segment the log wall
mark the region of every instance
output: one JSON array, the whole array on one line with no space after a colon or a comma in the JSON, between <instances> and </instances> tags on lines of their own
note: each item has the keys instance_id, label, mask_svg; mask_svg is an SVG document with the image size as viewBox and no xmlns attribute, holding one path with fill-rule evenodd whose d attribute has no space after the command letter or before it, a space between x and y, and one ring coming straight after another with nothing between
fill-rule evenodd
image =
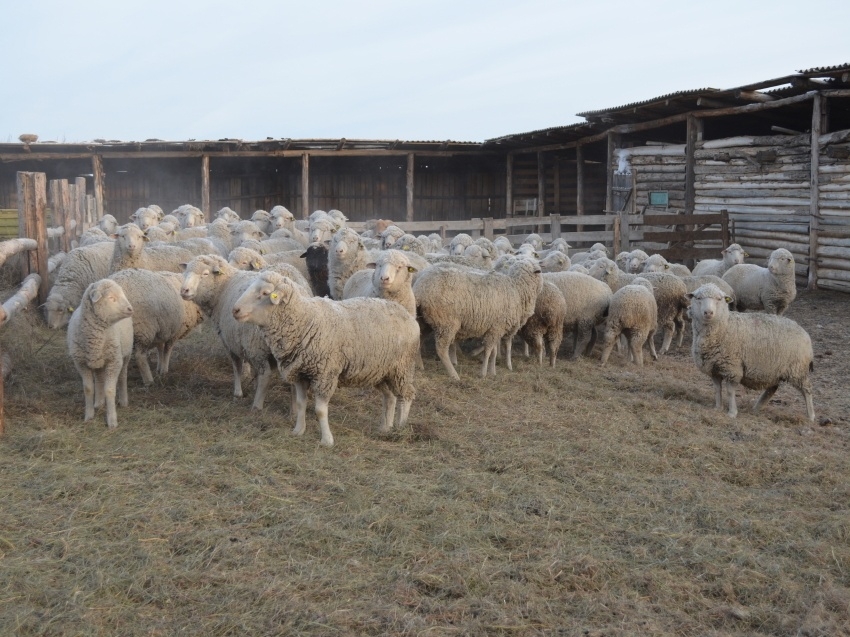
<instances>
[{"instance_id":1,"label":"log wall","mask_svg":"<svg viewBox=\"0 0 850 637\"><path fill-rule=\"evenodd\" d=\"M820 226L817 238L818 272L818 287L846 291L850 291L850 130L821 136L819 144L819 199Z\"/></svg>"}]
</instances>

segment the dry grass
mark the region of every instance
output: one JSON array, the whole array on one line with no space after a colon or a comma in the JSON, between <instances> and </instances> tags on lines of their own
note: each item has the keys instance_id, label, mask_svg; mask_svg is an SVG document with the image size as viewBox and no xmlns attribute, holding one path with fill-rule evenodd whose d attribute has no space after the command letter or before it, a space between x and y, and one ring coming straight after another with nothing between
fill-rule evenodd
<instances>
[{"instance_id":1,"label":"dry grass","mask_svg":"<svg viewBox=\"0 0 850 637\"><path fill-rule=\"evenodd\" d=\"M500 367L496 379L477 379L478 362L462 355L456 384L429 358L419 380L409 429L386 439L373 434L381 400L375 391L341 389L330 405L336 448L320 448L313 418L303 439L289 435L288 392L276 378L263 413L249 413L250 398L231 400L229 366L209 329L200 331L177 347L170 376L146 390L131 365L129 408L119 409L119 428L108 433L102 411L94 422L83 423L80 382L65 352L64 333L50 332L24 314L1 334L16 369L6 392L7 435L0 441L3 464L0 516L0 634L5 635L717 635L850 635L850 426L845 393L850 319L845 317L846 296L821 294L802 297L791 313L812 331L819 357L815 405L827 425L809 427L796 392L784 387L759 417L748 412L756 394L747 391L736 422L713 410L713 389L681 352L639 371L615 356L604 370L595 359L543 368L519 358L512 373Z\"/></svg>"}]
</instances>

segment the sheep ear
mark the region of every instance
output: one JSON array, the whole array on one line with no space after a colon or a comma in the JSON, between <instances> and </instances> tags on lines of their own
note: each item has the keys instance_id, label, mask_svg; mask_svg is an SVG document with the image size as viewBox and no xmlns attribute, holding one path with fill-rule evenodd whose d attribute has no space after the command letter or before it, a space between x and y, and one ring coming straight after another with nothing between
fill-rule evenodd
<instances>
[{"instance_id":1,"label":"sheep ear","mask_svg":"<svg viewBox=\"0 0 850 637\"><path fill-rule=\"evenodd\" d=\"M366 264L366 268L371 269L376 269L377 264L374 262Z\"/></svg>"},{"instance_id":2,"label":"sheep ear","mask_svg":"<svg viewBox=\"0 0 850 637\"><path fill-rule=\"evenodd\" d=\"M116 240L117 240L119 235L116 233L112 233L107 236L111 239Z\"/></svg>"},{"instance_id":3,"label":"sheep ear","mask_svg":"<svg viewBox=\"0 0 850 637\"><path fill-rule=\"evenodd\" d=\"M100 290L94 289L91 293L90 298L92 302L96 303L102 298L102 294Z\"/></svg>"},{"instance_id":4,"label":"sheep ear","mask_svg":"<svg viewBox=\"0 0 850 637\"><path fill-rule=\"evenodd\" d=\"M187 269L188 263L187 263L183 262L185 263L180 263L178 264L182 271L184 271Z\"/></svg>"},{"instance_id":5,"label":"sheep ear","mask_svg":"<svg viewBox=\"0 0 850 637\"><path fill-rule=\"evenodd\" d=\"M272 305L279 305L281 301L280 295L278 291L274 290L269 296L270 301Z\"/></svg>"},{"instance_id":6,"label":"sheep ear","mask_svg":"<svg viewBox=\"0 0 850 637\"><path fill-rule=\"evenodd\" d=\"M150 241L150 238L146 235L148 234L144 234L143 237L143 241L147 241L146 242Z\"/></svg>"},{"instance_id":7,"label":"sheep ear","mask_svg":"<svg viewBox=\"0 0 850 637\"><path fill-rule=\"evenodd\" d=\"M694 298L694 294L692 293L686 293L685 296L688 300L692 300Z\"/></svg>"},{"instance_id":8,"label":"sheep ear","mask_svg":"<svg viewBox=\"0 0 850 637\"><path fill-rule=\"evenodd\" d=\"M307 252L305 252L300 255L300 258L306 258L307 256Z\"/></svg>"},{"instance_id":9,"label":"sheep ear","mask_svg":"<svg viewBox=\"0 0 850 637\"><path fill-rule=\"evenodd\" d=\"M418 272L418 268L417 268L413 266L408 266L408 272L413 273L414 273Z\"/></svg>"}]
</instances>

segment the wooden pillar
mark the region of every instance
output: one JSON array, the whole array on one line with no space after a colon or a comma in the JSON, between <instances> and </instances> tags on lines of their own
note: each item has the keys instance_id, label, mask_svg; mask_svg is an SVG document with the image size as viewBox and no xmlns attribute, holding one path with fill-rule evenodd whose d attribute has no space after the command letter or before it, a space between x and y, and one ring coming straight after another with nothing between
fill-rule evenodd
<instances>
[{"instance_id":1,"label":"wooden pillar","mask_svg":"<svg viewBox=\"0 0 850 637\"><path fill-rule=\"evenodd\" d=\"M687 121L685 158L686 163L685 170L685 214L694 214L695 208L695 155L696 145L702 138L703 126L704 120L692 114L688 114Z\"/></svg>"},{"instance_id":2,"label":"wooden pillar","mask_svg":"<svg viewBox=\"0 0 850 637\"><path fill-rule=\"evenodd\" d=\"M210 201L210 159L209 155L203 154L201 160L201 209L207 220L211 220Z\"/></svg>"},{"instance_id":3,"label":"wooden pillar","mask_svg":"<svg viewBox=\"0 0 850 637\"><path fill-rule=\"evenodd\" d=\"M560 171L561 163L557 157L555 156L553 166L553 182L554 208L553 212L557 214L561 214L560 187Z\"/></svg>"},{"instance_id":4,"label":"wooden pillar","mask_svg":"<svg viewBox=\"0 0 850 637\"><path fill-rule=\"evenodd\" d=\"M72 249L72 234L74 229L73 214L70 197L69 184L66 179L57 180L57 194L58 204L62 210L62 221L64 229L63 238L63 248L66 253Z\"/></svg>"},{"instance_id":5,"label":"wooden pillar","mask_svg":"<svg viewBox=\"0 0 850 637\"><path fill-rule=\"evenodd\" d=\"M553 241L561 236L561 216L558 214L551 214L550 217L550 228L551 240Z\"/></svg>"},{"instance_id":6,"label":"wooden pillar","mask_svg":"<svg viewBox=\"0 0 850 637\"><path fill-rule=\"evenodd\" d=\"M86 181L84 177L77 177L75 180L77 201L76 204L79 215L76 231L77 238L81 236L82 232L88 228L90 224L87 218L86 193Z\"/></svg>"},{"instance_id":7,"label":"wooden pillar","mask_svg":"<svg viewBox=\"0 0 850 637\"><path fill-rule=\"evenodd\" d=\"M585 177L583 148L580 144L576 146L576 177L577 181L576 196L576 212L577 216L582 216L585 214L584 187ZM577 225L577 232L583 232L583 225Z\"/></svg>"},{"instance_id":8,"label":"wooden pillar","mask_svg":"<svg viewBox=\"0 0 850 637\"><path fill-rule=\"evenodd\" d=\"M101 155L94 154L92 158L93 186L93 194L96 204L96 217L95 221L99 221L105 212L104 207L104 190L105 174L103 168L103 164Z\"/></svg>"},{"instance_id":9,"label":"wooden pillar","mask_svg":"<svg viewBox=\"0 0 850 637\"><path fill-rule=\"evenodd\" d=\"M311 211L309 210L310 206L309 177L309 154L305 152L302 156L302 173L301 177L302 187L302 219L307 219Z\"/></svg>"},{"instance_id":10,"label":"wooden pillar","mask_svg":"<svg viewBox=\"0 0 850 637\"><path fill-rule=\"evenodd\" d=\"M484 237L492 241L494 237L493 224L493 217L488 217L483 219L483 233Z\"/></svg>"},{"instance_id":11,"label":"wooden pillar","mask_svg":"<svg viewBox=\"0 0 850 637\"><path fill-rule=\"evenodd\" d=\"M37 246L35 251L30 250L27 254L27 258L23 260L22 272L23 278L32 273L38 273L41 279L38 294L38 305L43 304L46 300L49 289L47 228L46 228L47 182L45 173L25 172L17 172L17 186L19 233L21 237L35 239Z\"/></svg>"},{"instance_id":12,"label":"wooden pillar","mask_svg":"<svg viewBox=\"0 0 850 637\"><path fill-rule=\"evenodd\" d=\"M414 222L414 175L415 157L413 153L409 153L407 156L406 179L406 222Z\"/></svg>"},{"instance_id":13,"label":"wooden pillar","mask_svg":"<svg viewBox=\"0 0 850 637\"><path fill-rule=\"evenodd\" d=\"M506 157L506 218L511 218L513 211L513 166L514 156L510 152Z\"/></svg>"},{"instance_id":14,"label":"wooden pillar","mask_svg":"<svg viewBox=\"0 0 850 637\"><path fill-rule=\"evenodd\" d=\"M546 170L544 153L538 151L537 156L538 190L537 195L538 202L537 215L541 218L546 215L545 204L546 193L545 186L545 176Z\"/></svg>"},{"instance_id":15,"label":"wooden pillar","mask_svg":"<svg viewBox=\"0 0 850 637\"><path fill-rule=\"evenodd\" d=\"M808 279L807 288L811 290L817 289L818 266L817 261L818 254L819 218L819 139L823 131L823 119L824 108L822 95L818 92L813 99L810 147L810 219L809 226Z\"/></svg>"},{"instance_id":16,"label":"wooden pillar","mask_svg":"<svg viewBox=\"0 0 850 637\"><path fill-rule=\"evenodd\" d=\"M617 134L609 131L607 135L607 154L606 177L606 199L605 210L612 213L613 203L613 181L614 169L613 162L615 149L619 147L621 137Z\"/></svg>"}]
</instances>

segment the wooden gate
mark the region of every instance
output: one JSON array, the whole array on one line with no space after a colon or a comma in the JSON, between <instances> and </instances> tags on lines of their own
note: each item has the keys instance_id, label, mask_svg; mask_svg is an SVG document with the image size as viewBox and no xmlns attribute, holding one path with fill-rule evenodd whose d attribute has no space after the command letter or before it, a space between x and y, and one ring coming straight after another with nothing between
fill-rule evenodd
<instances>
[{"instance_id":1,"label":"wooden gate","mask_svg":"<svg viewBox=\"0 0 850 637\"><path fill-rule=\"evenodd\" d=\"M652 214L643 216L643 243L666 243L668 247L655 250L670 261L686 261L694 259L718 258L720 250L728 246L730 242L727 210L711 214ZM647 230L648 227L657 227L659 230Z\"/></svg>"}]
</instances>

